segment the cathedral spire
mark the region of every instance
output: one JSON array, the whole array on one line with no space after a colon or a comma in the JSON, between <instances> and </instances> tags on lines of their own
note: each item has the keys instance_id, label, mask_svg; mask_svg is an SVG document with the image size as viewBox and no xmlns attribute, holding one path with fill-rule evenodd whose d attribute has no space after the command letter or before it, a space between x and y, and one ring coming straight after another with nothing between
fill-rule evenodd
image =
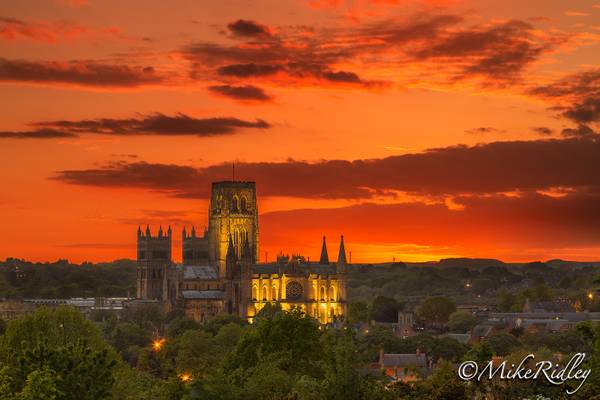
<instances>
[{"instance_id":1,"label":"cathedral spire","mask_svg":"<svg viewBox=\"0 0 600 400\"><path fill-rule=\"evenodd\" d=\"M142 235L141 227L138 225L138 228L137 233L138 237Z\"/></svg>"},{"instance_id":2,"label":"cathedral spire","mask_svg":"<svg viewBox=\"0 0 600 400\"><path fill-rule=\"evenodd\" d=\"M326 238L327 237L323 236L323 240L322 245L320 260L320 264L329 264L329 260L328 255L326 244Z\"/></svg>"},{"instance_id":3,"label":"cathedral spire","mask_svg":"<svg viewBox=\"0 0 600 400\"><path fill-rule=\"evenodd\" d=\"M341 235L340 248L339 246L338 262L337 260L338 265L347 264L346 257L344 242L344 237L345 236Z\"/></svg>"},{"instance_id":4,"label":"cathedral spire","mask_svg":"<svg viewBox=\"0 0 600 400\"><path fill-rule=\"evenodd\" d=\"M146 232L146 236L149 237L150 237L151 233L150 230L149 225L147 225Z\"/></svg>"}]
</instances>

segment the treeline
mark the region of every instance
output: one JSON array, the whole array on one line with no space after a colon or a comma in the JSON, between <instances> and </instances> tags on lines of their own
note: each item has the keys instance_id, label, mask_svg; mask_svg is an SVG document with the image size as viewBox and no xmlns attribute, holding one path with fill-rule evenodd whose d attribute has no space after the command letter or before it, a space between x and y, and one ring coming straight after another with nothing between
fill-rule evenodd
<instances>
[{"instance_id":1,"label":"treeline","mask_svg":"<svg viewBox=\"0 0 600 400\"><path fill-rule=\"evenodd\" d=\"M433 295L446 295L461 301L470 302L476 301L485 302L490 298L497 298L502 292L514 293L538 287L542 289L546 287L554 291L554 295L569 295L598 286L593 282L600 274L600 267L595 264L587 264L563 262L516 264L503 264L495 260L489 261L490 266L483 262L474 263L463 259L462 264L458 262L448 263L407 264L397 263L384 266L364 266L352 268L348 283L348 292L351 300L369 302L380 295L401 301ZM538 298L548 297L534 292Z\"/></svg>"},{"instance_id":2,"label":"treeline","mask_svg":"<svg viewBox=\"0 0 600 400\"><path fill-rule=\"evenodd\" d=\"M92 264L93 263L72 264L65 260L61 260L50 263L33 263L18 259L8 259L0 264L0 298L18 299L27 298L55 298L64 299L74 297L124 297L130 295L135 295L136 273L136 262L129 260L118 260L113 262Z\"/></svg>"}]
</instances>

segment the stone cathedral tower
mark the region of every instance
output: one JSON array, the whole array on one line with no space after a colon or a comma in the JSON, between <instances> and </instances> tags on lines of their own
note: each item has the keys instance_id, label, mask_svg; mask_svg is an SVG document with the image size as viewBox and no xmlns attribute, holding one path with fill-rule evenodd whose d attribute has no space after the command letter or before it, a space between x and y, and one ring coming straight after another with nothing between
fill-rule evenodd
<instances>
[{"instance_id":1,"label":"stone cathedral tower","mask_svg":"<svg viewBox=\"0 0 600 400\"><path fill-rule=\"evenodd\" d=\"M148 300L163 300L169 298L168 278L172 271L172 256L171 252L172 234L171 228L164 234L161 226L156 236L152 236L148 226L146 229L145 235L138 226L137 239L137 298Z\"/></svg>"},{"instance_id":2,"label":"stone cathedral tower","mask_svg":"<svg viewBox=\"0 0 600 400\"><path fill-rule=\"evenodd\" d=\"M220 278L226 276L226 261L230 238L234 255L239 259L245 256L244 248L248 246L252 255L252 262L258 262L259 246L258 214L255 182L231 181L213 182L209 211L208 241L209 245L209 259L213 265L218 265Z\"/></svg>"}]
</instances>

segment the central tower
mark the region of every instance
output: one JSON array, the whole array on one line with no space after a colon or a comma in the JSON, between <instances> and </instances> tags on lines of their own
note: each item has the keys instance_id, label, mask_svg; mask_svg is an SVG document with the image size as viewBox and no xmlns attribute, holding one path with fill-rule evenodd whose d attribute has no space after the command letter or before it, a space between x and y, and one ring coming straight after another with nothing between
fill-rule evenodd
<instances>
[{"instance_id":1,"label":"central tower","mask_svg":"<svg viewBox=\"0 0 600 400\"><path fill-rule=\"evenodd\" d=\"M244 250L247 241L251 254L251 260L258 263L259 242L258 211L256 197L256 182L234 181L213 182L209 210L209 224L208 228L210 261L219 266L220 277L224 277L226 273L226 266L227 250L230 236L235 255L239 260L244 254Z\"/></svg>"}]
</instances>

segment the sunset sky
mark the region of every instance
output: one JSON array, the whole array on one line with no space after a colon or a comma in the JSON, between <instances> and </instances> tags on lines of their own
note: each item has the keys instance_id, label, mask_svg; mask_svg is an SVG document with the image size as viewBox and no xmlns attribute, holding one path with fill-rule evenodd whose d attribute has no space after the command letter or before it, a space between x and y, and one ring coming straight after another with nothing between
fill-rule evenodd
<instances>
[{"instance_id":1,"label":"sunset sky","mask_svg":"<svg viewBox=\"0 0 600 400\"><path fill-rule=\"evenodd\" d=\"M321 237L326 234L332 259L342 233L353 262L436 260L449 257L491 257L513 262L553 259L600 260L600 1L442 1L375 0L217 1L28 0L0 2L0 259L15 257L44 262L64 258L74 262L134 258L137 226L149 224L153 232L170 224L174 231L173 255L180 261L181 228L206 225L210 181L231 179L233 161L236 179L257 181L262 260L281 251L318 257Z\"/></svg>"}]
</instances>

